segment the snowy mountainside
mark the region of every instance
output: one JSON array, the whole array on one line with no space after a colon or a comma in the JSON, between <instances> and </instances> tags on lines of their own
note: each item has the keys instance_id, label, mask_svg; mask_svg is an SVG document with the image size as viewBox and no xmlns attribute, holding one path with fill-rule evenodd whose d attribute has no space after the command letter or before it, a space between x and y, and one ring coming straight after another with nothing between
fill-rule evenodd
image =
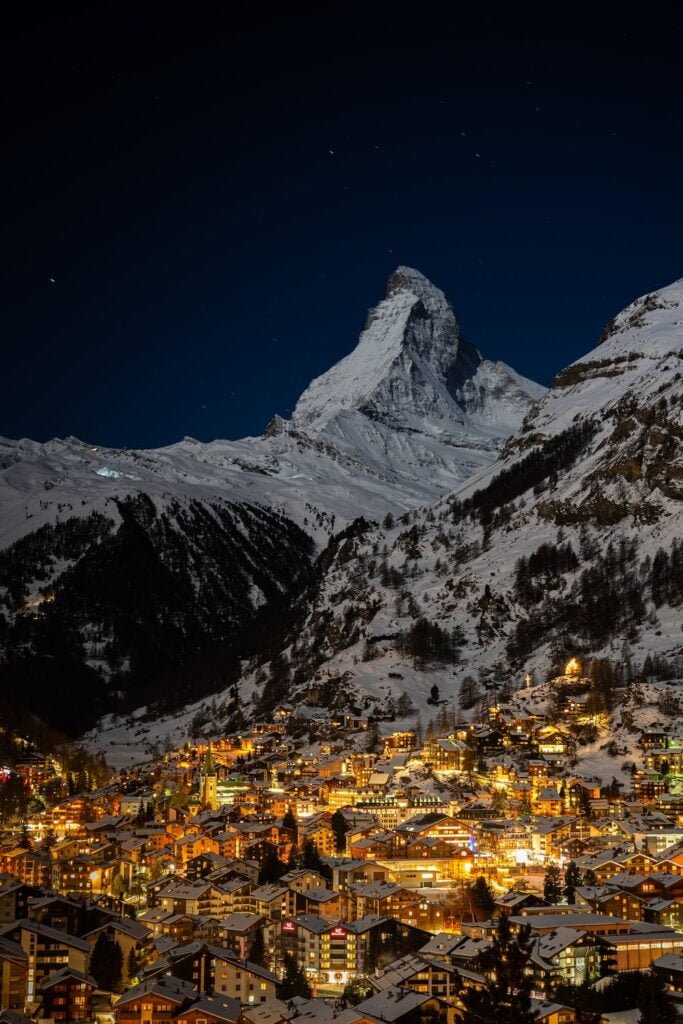
<instances>
[{"instance_id":1,"label":"snowy mountainside","mask_svg":"<svg viewBox=\"0 0 683 1024\"><path fill-rule=\"evenodd\" d=\"M254 659L240 682L241 709L258 716L287 699L301 716L326 716L337 707L351 707L389 719L392 728L411 725L419 712L424 722L435 715L433 686L440 701L457 701L464 677L474 676L480 693L507 680L520 687L527 672L538 682L531 692L519 691L514 699L548 701L551 691L542 681L570 656L626 658L638 671L648 657L678 662L683 644L683 508L679 486L683 460L683 285L681 281L634 302L607 327L599 345L558 375L549 391L508 442L498 461L434 504L375 523L361 518L334 536L318 561L315 581L296 611L297 621L275 658ZM122 720L109 719L97 741L115 757L132 758L149 741L141 725L139 742L132 741ZM588 766L606 765L604 749L613 734L624 753L634 746L634 736L622 723L620 706L594 747L581 753ZM177 740L202 708L198 705L154 725ZM656 720L657 682L641 713ZM415 708L403 719L397 708L404 693ZM232 718L213 715L218 730L231 726ZM635 690L626 697L633 706Z\"/></svg>"},{"instance_id":2,"label":"snowy mountainside","mask_svg":"<svg viewBox=\"0 0 683 1024\"><path fill-rule=\"evenodd\" d=\"M372 312L357 348L305 391L290 422L275 416L261 437L202 443L189 438L159 450L108 449L72 438L44 442L0 440L0 638L0 672L20 701L23 694L63 719L48 700L50 665L59 665L59 680L80 679L79 688L95 693L100 710L119 702L126 708L161 697L164 705L184 703L195 694L215 691L234 675L235 657L251 653L253 618L263 623L271 610L270 627L261 631L270 644L286 619L276 613L309 575L315 548L360 514L375 518L412 508L441 495L491 463L543 390L500 363L489 362L464 341L446 296L416 271L401 267L390 279L386 298ZM203 681L197 687L182 667L214 645L227 644L223 674L217 654L194 672ZM175 676L168 686L163 673Z\"/></svg>"},{"instance_id":3,"label":"snowy mountainside","mask_svg":"<svg viewBox=\"0 0 683 1024\"><path fill-rule=\"evenodd\" d=\"M454 696L464 674L520 677L529 670L541 678L566 656L610 653L617 658L625 641L642 662L647 652L675 655L682 642L683 564L677 540L683 537L681 477L683 453L683 281L632 303L607 329L606 341L558 375L549 391L509 441L498 462L437 503L376 527L360 522L331 541L318 586L285 653L289 659L286 685L295 701L344 701L387 710L403 686L424 713L431 688L435 683L444 697ZM263 686L276 693L271 666L263 665L248 680L262 705ZM444 635L417 636L425 621Z\"/></svg>"}]
</instances>

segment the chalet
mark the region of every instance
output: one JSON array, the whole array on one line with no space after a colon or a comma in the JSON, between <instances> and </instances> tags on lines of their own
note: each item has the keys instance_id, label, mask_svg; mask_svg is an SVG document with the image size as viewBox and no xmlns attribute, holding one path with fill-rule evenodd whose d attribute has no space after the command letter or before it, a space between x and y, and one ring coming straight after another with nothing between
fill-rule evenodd
<instances>
[{"instance_id":1,"label":"chalet","mask_svg":"<svg viewBox=\"0 0 683 1024\"><path fill-rule=\"evenodd\" d=\"M265 918L258 914L244 912L240 913L236 912L222 919L218 923L216 931L217 940L221 945L230 950L243 959L246 959L250 947L256 933L265 924Z\"/></svg>"},{"instance_id":2,"label":"chalet","mask_svg":"<svg viewBox=\"0 0 683 1024\"><path fill-rule=\"evenodd\" d=\"M40 983L41 1007L41 1016L52 1020L73 1022L92 1020L92 998L97 985L96 981L88 975L69 967L64 967L44 978Z\"/></svg>"},{"instance_id":3,"label":"chalet","mask_svg":"<svg viewBox=\"0 0 683 1024\"><path fill-rule=\"evenodd\" d=\"M17 879L12 879L0 885L0 926L27 915L29 900L40 894L41 890L33 886L25 885Z\"/></svg>"},{"instance_id":4,"label":"chalet","mask_svg":"<svg viewBox=\"0 0 683 1024\"><path fill-rule=\"evenodd\" d=\"M280 879L280 884L286 885L289 889L295 892L300 893L313 889L324 888L328 887L328 882L324 875L313 869L295 869L285 873Z\"/></svg>"},{"instance_id":5,"label":"chalet","mask_svg":"<svg viewBox=\"0 0 683 1024\"><path fill-rule=\"evenodd\" d=\"M247 902L249 910L273 921L280 920L287 912L287 899L290 891L288 886L277 883L270 883L252 888Z\"/></svg>"},{"instance_id":6,"label":"chalet","mask_svg":"<svg viewBox=\"0 0 683 1024\"><path fill-rule=\"evenodd\" d=\"M225 948L196 941L183 946L174 948L147 969L145 973L150 978L157 978L166 975L194 985L197 992L213 991L220 995L237 999L243 1004L264 1002L275 997L278 980L276 976L261 966L240 958Z\"/></svg>"},{"instance_id":7,"label":"chalet","mask_svg":"<svg viewBox=\"0 0 683 1024\"><path fill-rule=\"evenodd\" d=\"M231 864L231 859L216 853L201 853L187 861L185 868L185 876L187 880L195 882L205 878L214 871L227 867Z\"/></svg>"},{"instance_id":8,"label":"chalet","mask_svg":"<svg viewBox=\"0 0 683 1024\"><path fill-rule=\"evenodd\" d=\"M595 937L580 929L565 927L559 927L536 938L532 947L530 966L533 972L533 988L534 994L546 999L559 984L578 985L596 980L601 975L602 955L601 950Z\"/></svg>"},{"instance_id":9,"label":"chalet","mask_svg":"<svg viewBox=\"0 0 683 1024\"><path fill-rule=\"evenodd\" d=\"M192 984L173 977L149 979L123 993L118 999L114 1007L116 1024L147 1024L152 1021L169 1020L193 1001L195 994Z\"/></svg>"},{"instance_id":10,"label":"chalet","mask_svg":"<svg viewBox=\"0 0 683 1024\"><path fill-rule=\"evenodd\" d=\"M357 1005L355 1011L362 1021L377 1022L377 1024L416 1024L423 1019L439 1018L445 1014L445 1010L440 999L414 991L395 987L391 987L374 995Z\"/></svg>"},{"instance_id":11,"label":"chalet","mask_svg":"<svg viewBox=\"0 0 683 1024\"><path fill-rule=\"evenodd\" d=\"M576 889L575 896L577 903L589 908L596 913L603 914L627 920L638 921L644 920L643 912L644 902L640 897L631 892L626 891L612 885L603 885L601 886L581 886Z\"/></svg>"},{"instance_id":12,"label":"chalet","mask_svg":"<svg viewBox=\"0 0 683 1024\"><path fill-rule=\"evenodd\" d=\"M51 863L48 855L40 852L27 850L21 847L15 847L7 851L0 852L0 871L8 873L26 885L37 887L48 887L51 883Z\"/></svg>"},{"instance_id":13,"label":"chalet","mask_svg":"<svg viewBox=\"0 0 683 1024\"><path fill-rule=\"evenodd\" d=\"M434 961L419 952L404 956L371 976L370 983L375 992L382 992L394 987L411 990L423 994L436 996L453 1005L462 986L461 975L456 967L443 961Z\"/></svg>"},{"instance_id":14,"label":"chalet","mask_svg":"<svg viewBox=\"0 0 683 1024\"><path fill-rule=\"evenodd\" d=\"M520 914L526 908L545 903L537 895L520 890L514 889L495 899L495 904L499 914Z\"/></svg>"},{"instance_id":15,"label":"chalet","mask_svg":"<svg viewBox=\"0 0 683 1024\"><path fill-rule=\"evenodd\" d=\"M416 894L394 882L386 880L379 880L374 882L358 883L351 886L348 903L349 910L358 918L373 915L381 917L398 917L402 908L415 904Z\"/></svg>"},{"instance_id":16,"label":"chalet","mask_svg":"<svg viewBox=\"0 0 683 1024\"><path fill-rule=\"evenodd\" d=\"M388 878L390 871L373 861L346 859L334 861L332 865L333 874L332 885L333 889L342 893L349 891L351 886L356 883L366 883L372 881L382 881Z\"/></svg>"},{"instance_id":17,"label":"chalet","mask_svg":"<svg viewBox=\"0 0 683 1024\"><path fill-rule=\"evenodd\" d=\"M429 764L434 770L441 772L451 772L463 770L468 750L467 745L452 735L444 738L430 738L425 745L423 756L425 763Z\"/></svg>"},{"instance_id":18,"label":"chalet","mask_svg":"<svg viewBox=\"0 0 683 1024\"><path fill-rule=\"evenodd\" d=\"M312 914L338 917L346 901L342 894L327 888L311 888L302 893L291 893L288 905L290 915L305 914Z\"/></svg>"},{"instance_id":19,"label":"chalet","mask_svg":"<svg viewBox=\"0 0 683 1024\"><path fill-rule=\"evenodd\" d=\"M679 898L666 899L661 897L650 899L642 904L642 920L660 926L668 927L678 931L683 931L683 901Z\"/></svg>"},{"instance_id":20,"label":"chalet","mask_svg":"<svg viewBox=\"0 0 683 1024\"><path fill-rule=\"evenodd\" d=\"M683 956L679 953L667 953L653 960L651 964L651 970L663 980L669 992L680 998L683 993Z\"/></svg>"},{"instance_id":21,"label":"chalet","mask_svg":"<svg viewBox=\"0 0 683 1024\"><path fill-rule=\"evenodd\" d=\"M197 998L185 1008L175 1014L175 1020L184 1024L236 1024L241 1018L241 1004L239 1000L224 995L210 994L204 994Z\"/></svg>"}]
</instances>

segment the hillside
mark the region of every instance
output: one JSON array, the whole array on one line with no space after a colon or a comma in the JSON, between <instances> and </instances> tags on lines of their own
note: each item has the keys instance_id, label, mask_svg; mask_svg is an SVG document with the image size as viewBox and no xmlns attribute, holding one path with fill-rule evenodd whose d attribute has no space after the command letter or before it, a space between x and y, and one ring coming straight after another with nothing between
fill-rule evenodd
<instances>
[{"instance_id":1,"label":"hillside","mask_svg":"<svg viewBox=\"0 0 683 1024\"><path fill-rule=\"evenodd\" d=\"M607 326L597 347L555 377L552 387L508 442L498 462L434 504L378 523L360 519L335 536L317 563L315 583L297 609L298 620L276 660L256 660L240 686L257 716L284 699L296 705L299 715L327 713L338 707L355 707L385 718L396 717L398 699L405 692L424 719L433 714L432 687L437 686L439 700L456 701L464 678L474 675L480 695L509 683L518 687L529 672L539 685L571 656L608 656L639 674L647 657L656 663L650 675L671 675L680 651L683 590L681 475L683 468L683 281L634 302Z\"/></svg>"},{"instance_id":2,"label":"hillside","mask_svg":"<svg viewBox=\"0 0 683 1024\"><path fill-rule=\"evenodd\" d=\"M491 463L544 389L499 363L490 362L463 339L453 311L442 292L416 271L400 267L390 278L386 296L371 312L356 349L304 391L290 422L275 416L261 437L204 444L189 438L159 450L108 449L71 438L44 443L0 440L0 676L18 704L40 711L49 721L74 735L111 709L126 711L149 703L164 712L231 685L240 674L240 659L280 647L292 600L310 577L313 561L330 536L361 515L373 517L402 512L441 495Z\"/></svg>"}]
</instances>

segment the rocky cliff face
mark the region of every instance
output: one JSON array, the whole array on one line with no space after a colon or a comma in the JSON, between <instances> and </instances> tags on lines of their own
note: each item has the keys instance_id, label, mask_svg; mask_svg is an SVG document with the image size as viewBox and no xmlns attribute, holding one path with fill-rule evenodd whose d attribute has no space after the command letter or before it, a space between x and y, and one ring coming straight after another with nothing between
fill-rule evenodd
<instances>
[{"instance_id":1,"label":"rocky cliff face","mask_svg":"<svg viewBox=\"0 0 683 1024\"><path fill-rule=\"evenodd\" d=\"M312 383L298 401L291 420L294 428L325 439L343 451L354 455L390 480L420 481L429 478L442 487L453 486L496 457L504 442L545 389L521 377L503 363L490 362L464 340L453 311L444 294L415 269L401 267L389 278L386 298L372 310L355 351Z\"/></svg>"}]
</instances>

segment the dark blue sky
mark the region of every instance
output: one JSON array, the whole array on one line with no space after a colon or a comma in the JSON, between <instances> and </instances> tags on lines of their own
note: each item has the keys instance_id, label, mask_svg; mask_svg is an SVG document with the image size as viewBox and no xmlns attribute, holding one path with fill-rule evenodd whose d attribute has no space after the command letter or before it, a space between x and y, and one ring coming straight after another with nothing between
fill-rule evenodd
<instances>
[{"instance_id":1,"label":"dark blue sky","mask_svg":"<svg viewBox=\"0 0 683 1024\"><path fill-rule=\"evenodd\" d=\"M454 16L448 4L375 4L265 5L233 3L220 5L138 5L133 16L119 4L60 7L5 34L3 124L6 184L3 190L2 310L4 347L0 434L41 438L71 434L102 444L158 445L188 434L205 440L259 432L275 410L286 415L307 382L350 350L389 273L399 262L417 266L447 292L469 339L485 353L542 382L594 344L604 322L634 297L683 275L683 100L680 73L681 18L672 5L655 6L628 21L621 6L592 18L579 14Z\"/></svg>"}]
</instances>

